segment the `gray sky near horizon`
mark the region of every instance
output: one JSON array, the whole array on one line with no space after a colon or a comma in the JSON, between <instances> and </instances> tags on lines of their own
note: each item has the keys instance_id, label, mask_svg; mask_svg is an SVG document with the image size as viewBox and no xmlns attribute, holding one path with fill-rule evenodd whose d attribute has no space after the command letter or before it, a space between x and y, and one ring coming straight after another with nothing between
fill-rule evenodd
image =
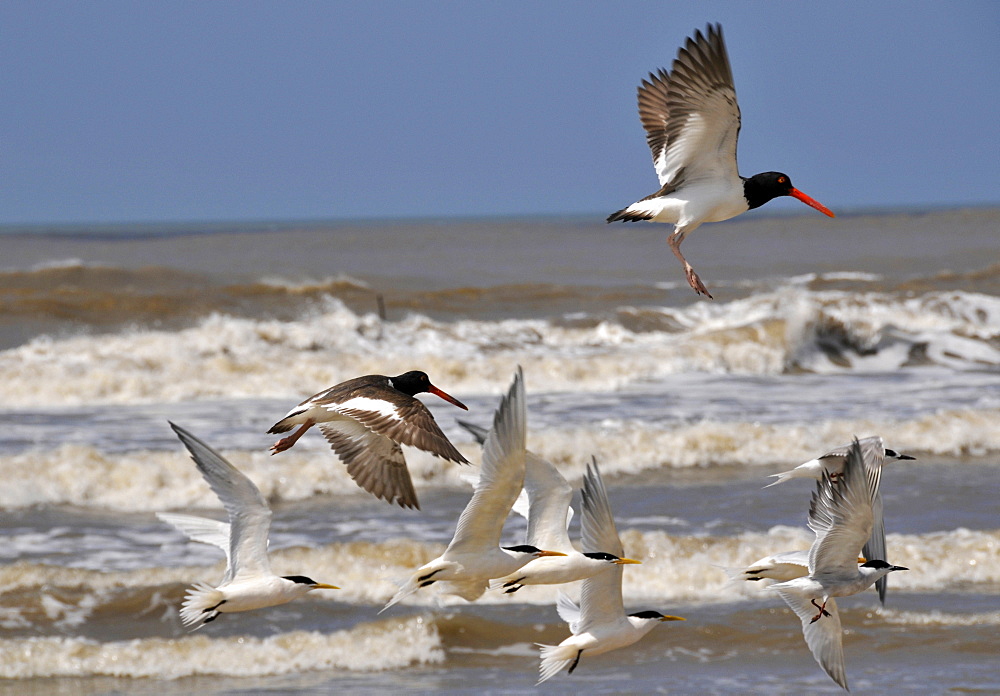
<instances>
[{"instance_id":1,"label":"gray sky near horizon","mask_svg":"<svg viewBox=\"0 0 1000 696\"><path fill-rule=\"evenodd\" d=\"M635 87L651 70L668 66L686 37L709 21L723 24L743 116L739 158L741 173L784 170L798 187L836 211L878 208L990 205L1000 203L1000 2L594 2L153 2L148 0L31 2L10 0L0 6L0 225L34 224L521 215L605 215L659 188L636 111ZM767 205L771 212L806 207L788 198Z\"/></svg>"}]
</instances>

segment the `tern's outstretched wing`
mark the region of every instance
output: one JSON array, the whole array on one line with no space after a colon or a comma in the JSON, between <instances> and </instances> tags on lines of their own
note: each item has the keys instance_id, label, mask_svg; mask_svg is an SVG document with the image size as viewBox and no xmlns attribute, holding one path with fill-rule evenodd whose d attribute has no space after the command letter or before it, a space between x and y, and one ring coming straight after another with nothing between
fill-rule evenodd
<instances>
[{"instance_id":1,"label":"tern's outstretched wing","mask_svg":"<svg viewBox=\"0 0 1000 696\"><path fill-rule=\"evenodd\" d=\"M518 368L512 385L495 413L493 425L484 445L480 476L472 497L460 516L455 534L445 553L459 551L474 552L481 549L492 549L499 545L503 525L523 485L525 471L526 409L522 370Z\"/></svg>"},{"instance_id":2,"label":"tern's outstretched wing","mask_svg":"<svg viewBox=\"0 0 1000 696\"><path fill-rule=\"evenodd\" d=\"M582 493L583 498L581 519L582 535L582 548L584 552L606 552L620 557L624 556L624 550L615 525L606 490L595 460L588 465L583 484ZM590 626L609 625L626 622L622 596L622 565L616 565L583 581L581 592L581 617L579 623L579 632L590 630Z\"/></svg>"},{"instance_id":3,"label":"tern's outstretched wing","mask_svg":"<svg viewBox=\"0 0 1000 696\"><path fill-rule=\"evenodd\" d=\"M816 538L810 550L809 569L812 575L829 572L851 574L856 572L857 557L870 536L873 526L873 505L878 492L881 468L866 467L864 451L856 439L848 451L841 480L835 484L829 474L825 472L812 497L807 525L816 533Z\"/></svg>"},{"instance_id":4,"label":"tern's outstretched wing","mask_svg":"<svg viewBox=\"0 0 1000 696\"><path fill-rule=\"evenodd\" d=\"M268 537L271 518L271 511L256 485L213 449L181 427L169 423L188 450L198 469L222 503L229 515L230 523L229 565L223 583L243 575L250 576L267 575L271 573L267 553Z\"/></svg>"},{"instance_id":5,"label":"tern's outstretched wing","mask_svg":"<svg viewBox=\"0 0 1000 696\"><path fill-rule=\"evenodd\" d=\"M193 541L212 545L222 549L226 555L228 564L230 548L230 524L222 521L196 516L174 513L157 512L156 515L158 519L175 527Z\"/></svg>"},{"instance_id":6,"label":"tern's outstretched wing","mask_svg":"<svg viewBox=\"0 0 1000 696\"><path fill-rule=\"evenodd\" d=\"M831 597L826 602L825 609L830 614L816 621L812 621L818 610L805 598L797 594L778 589L779 593L789 606L800 618L806 643L817 662L835 682L845 689L848 689L842 642L842 628L835 599Z\"/></svg>"}]
</instances>

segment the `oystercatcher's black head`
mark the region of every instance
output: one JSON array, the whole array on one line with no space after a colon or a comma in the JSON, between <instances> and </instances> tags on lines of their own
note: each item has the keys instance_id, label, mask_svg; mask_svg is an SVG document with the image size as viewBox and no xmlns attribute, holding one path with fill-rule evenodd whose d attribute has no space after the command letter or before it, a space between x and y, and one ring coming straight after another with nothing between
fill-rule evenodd
<instances>
[{"instance_id":1,"label":"oystercatcher's black head","mask_svg":"<svg viewBox=\"0 0 1000 696\"><path fill-rule=\"evenodd\" d=\"M465 410L468 410L466 406L458 400L432 385L427 374L421 371L409 371L409 372L390 378L391 386L401 392L410 396L413 396L419 393L431 393Z\"/></svg>"},{"instance_id":2,"label":"oystercatcher's black head","mask_svg":"<svg viewBox=\"0 0 1000 696\"><path fill-rule=\"evenodd\" d=\"M750 209L758 208L773 199L780 196L792 196L828 216L835 217L834 213L821 204L792 186L790 179L786 174L779 172L765 172L753 176L744 180L744 195Z\"/></svg>"}]
</instances>

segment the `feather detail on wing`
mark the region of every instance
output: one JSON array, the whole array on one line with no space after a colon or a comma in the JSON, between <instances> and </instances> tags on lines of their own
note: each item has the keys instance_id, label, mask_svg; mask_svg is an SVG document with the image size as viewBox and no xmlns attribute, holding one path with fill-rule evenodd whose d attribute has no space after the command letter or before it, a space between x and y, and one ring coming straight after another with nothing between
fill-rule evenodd
<instances>
[{"instance_id":1,"label":"feather detail on wing","mask_svg":"<svg viewBox=\"0 0 1000 696\"><path fill-rule=\"evenodd\" d=\"M807 526L815 532L817 538L810 550L809 569L811 574L835 571L849 574L855 572L858 554L870 537L873 525L873 504L879 489L881 467L866 467L861 445L855 440L848 452L840 480L835 484L826 471L812 496Z\"/></svg>"},{"instance_id":2,"label":"feather detail on wing","mask_svg":"<svg viewBox=\"0 0 1000 696\"><path fill-rule=\"evenodd\" d=\"M342 404L330 404L327 408L340 414L356 420L376 433L403 445L412 446L448 460L460 463L468 463L467 459L457 450L444 434L425 405L415 398L411 398L404 404L395 406L395 410L388 412L352 407L352 400Z\"/></svg>"},{"instance_id":3,"label":"feather detail on wing","mask_svg":"<svg viewBox=\"0 0 1000 696\"><path fill-rule=\"evenodd\" d=\"M389 438L373 431L354 421L347 419L318 424L319 428L338 456L344 463L350 476L361 488L390 503L398 503L401 507L420 508L400 444Z\"/></svg>"},{"instance_id":4,"label":"feather detail on wing","mask_svg":"<svg viewBox=\"0 0 1000 696\"><path fill-rule=\"evenodd\" d=\"M179 426L171 423L173 429L188 450L198 469L222 503L230 517L230 541L229 564L224 582L243 575L271 574L267 553L268 538L271 519L271 511L256 485L212 448Z\"/></svg>"},{"instance_id":5,"label":"feather detail on wing","mask_svg":"<svg viewBox=\"0 0 1000 696\"><path fill-rule=\"evenodd\" d=\"M712 177L736 178L736 148L740 124L740 115L729 61L720 25L708 25L705 35L698 30L680 50L669 72L661 69L644 81L638 90L638 108L661 186L676 188L684 182Z\"/></svg>"},{"instance_id":6,"label":"feather detail on wing","mask_svg":"<svg viewBox=\"0 0 1000 696\"><path fill-rule=\"evenodd\" d=\"M446 553L458 551L465 545L471 549L492 548L499 545L503 525L524 483L525 463L526 420L525 395L522 370L518 368L512 385L496 411L492 427L483 446L482 464L479 479L472 497L460 516L455 533Z\"/></svg>"}]
</instances>

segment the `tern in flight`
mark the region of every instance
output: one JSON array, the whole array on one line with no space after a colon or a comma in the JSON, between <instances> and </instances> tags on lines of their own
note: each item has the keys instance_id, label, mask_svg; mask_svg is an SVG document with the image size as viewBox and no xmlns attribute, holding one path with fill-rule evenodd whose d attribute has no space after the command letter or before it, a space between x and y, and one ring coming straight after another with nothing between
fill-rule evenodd
<instances>
[{"instance_id":1,"label":"tern in flight","mask_svg":"<svg viewBox=\"0 0 1000 696\"><path fill-rule=\"evenodd\" d=\"M180 614L183 623L194 630L216 619L220 613L240 612L284 604L300 597L315 589L340 589L335 586L317 582L306 576L277 576L271 570L267 553L269 531L272 513L255 484L209 446L179 426L169 423L188 450L198 469L222 503L229 516L229 523L190 516L160 513L160 518L176 526L193 539L221 547L226 552L227 568L222 582L216 587L200 582L188 589Z\"/></svg>"},{"instance_id":2,"label":"tern in flight","mask_svg":"<svg viewBox=\"0 0 1000 696\"><path fill-rule=\"evenodd\" d=\"M583 655L594 656L634 644L661 622L686 620L681 617L666 615L650 610L625 615L622 593L622 565L616 565L583 581L579 608L565 593L560 592L557 607L558 614L570 625L571 635L556 646L540 645L539 683L546 681L568 666L571 674ZM602 523L598 528L586 529L592 523L583 518L584 552L600 547L621 558L625 554L608 507L602 518L612 520L610 525ZM607 494L596 463L588 465L582 489L585 507L589 505L601 506L607 504Z\"/></svg>"},{"instance_id":3,"label":"tern in flight","mask_svg":"<svg viewBox=\"0 0 1000 696\"><path fill-rule=\"evenodd\" d=\"M507 594L515 592L525 585L561 584L585 579L616 565L636 564L640 561L621 557L606 551L579 551L571 544L567 528L573 515L570 504L573 490L553 464L527 450L524 487L527 509L523 511L516 502L513 510L527 517L527 531L525 543L541 548L565 552L565 556L546 557L535 559L513 573L502 578L491 580L489 589L503 589ZM611 509L602 489L589 498L582 509L584 533L597 530L605 538L604 529L615 527ZM472 424L459 420L459 424L470 432L482 443L487 431ZM583 548L597 548L600 542L596 539L583 539Z\"/></svg>"},{"instance_id":4,"label":"tern in flight","mask_svg":"<svg viewBox=\"0 0 1000 696\"><path fill-rule=\"evenodd\" d=\"M839 481L851 445L844 445L788 471L770 476L777 479L764 488L797 478L806 478L820 480L825 471L835 483ZM876 496L873 507L874 523L871 537L862 549L862 557L874 559L887 560L882 496L879 492ZM874 436L859 440L866 466L875 467L880 470L885 460L914 460L914 457L884 447L882 437ZM875 584L881 603L885 604L887 593L887 576L883 576Z\"/></svg>"},{"instance_id":5,"label":"tern in flight","mask_svg":"<svg viewBox=\"0 0 1000 696\"><path fill-rule=\"evenodd\" d=\"M443 554L414 571L384 607L382 612L420 589L437 582L445 582L446 591L472 602L488 588L489 579L505 576L519 569L533 559L545 556L562 556L562 552L540 549L531 545L500 546L500 539L505 521L523 485L525 472L526 409L523 376L519 367L509 391L496 410L492 427L484 443L480 475L472 497L459 518L454 536Z\"/></svg>"},{"instance_id":6,"label":"tern in flight","mask_svg":"<svg viewBox=\"0 0 1000 696\"><path fill-rule=\"evenodd\" d=\"M807 575L770 586L770 590L776 591L800 618L805 640L816 661L837 684L848 690L842 643L841 623L835 599L861 592L889 573L909 569L892 565L881 559L872 559L859 566L857 562L860 550L870 537L874 521L872 507L878 492L881 468L867 465L865 459L873 453L873 447L863 448L857 440L849 447L839 482L835 483L825 472L812 497L807 524L817 535L809 551Z\"/></svg>"}]
</instances>

